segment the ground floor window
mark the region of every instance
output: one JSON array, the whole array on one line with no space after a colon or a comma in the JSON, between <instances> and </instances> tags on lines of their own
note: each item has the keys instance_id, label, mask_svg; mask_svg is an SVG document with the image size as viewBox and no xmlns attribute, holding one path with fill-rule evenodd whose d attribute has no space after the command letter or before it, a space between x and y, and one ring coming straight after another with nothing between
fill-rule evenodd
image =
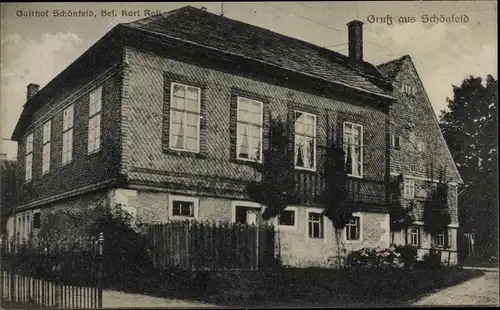
<instances>
[{"instance_id":1,"label":"ground floor window","mask_svg":"<svg viewBox=\"0 0 500 310\"><path fill-rule=\"evenodd\" d=\"M447 234L446 232L442 232L434 237L434 242L437 248L438 247L444 248L448 245L446 244L447 238Z\"/></svg>"},{"instance_id":2,"label":"ground floor window","mask_svg":"<svg viewBox=\"0 0 500 310\"><path fill-rule=\"evenodd\" d=\"M409 230L409 244L415 246L420 246L420 228L418 227L411 227Z\"/></svg>"},{"instance_id":3,"label":"ground floor window","mask_svg":"<svg viewBox=\"0 0 500 310\"><path fill-rule=\"evenodd\" d=\"M235 209L235 222L238 223L243 224L256 225L258 222L260 214L260 208L255 207L243 206L236 206Z\"/></svg>"},{"instance_id":4,"label":"ground floor window","mask_svg":"<svg viewBox=\"0 0 500 310\"><path fill-rule=\"evenodd\" d=\"M198 218L198 206L199 200L195 197L183 196L169 195L169 216L175 219L183 219Z\"/></svg>"},{"instance_id":5,"label":"ground floor window","mask_svg":"<svg viewBox=\"0 0 500 310\"><path fill-rule=\"evenodd\" d=\"M323 214L318 212L309 212L308 215L308 234L309 238L314 239L324 239L324 227Z\"/></svg>"},{"instance_id":6,"label":"ground floor window","mask_svg":"<svg viewBox=\"0 0 500 310\"><path fill-rule=\"evenodd\" d=\"M291 210L292 209L286 210L286 209L282 211L281 212L279 218L279 224L280 226L291 227L295 227L296 225L297 220L296 215L296 211L295 209Z\"/></svg>"}]
</instances>

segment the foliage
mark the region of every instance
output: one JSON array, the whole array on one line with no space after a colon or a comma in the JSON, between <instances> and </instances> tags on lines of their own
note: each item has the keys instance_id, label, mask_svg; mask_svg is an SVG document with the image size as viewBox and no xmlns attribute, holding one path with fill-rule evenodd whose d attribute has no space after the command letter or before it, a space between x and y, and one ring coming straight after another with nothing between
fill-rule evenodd
<instances>
[{"instance_id":1,"label":"foliage","mask_svg":"<svg viewBox=\"0 0 500 310\"><path fill-rule=\"evenodd\" d=\"M123 210L121 205L117 204L105 209L101 216L91 225L87 229L88 235L97 237L103 232L104 240L104 253L103 260L106 284L114 286L136 287L143 279L144 275L149 273L153 268L153 264L151 252L148 247L148 240L146 236L137 232L132 216L127 212Z\"/></svg>"},{"instance_id":2,"label":"foliage","mask_svg":"<svg viewBox=\"0 0 500 310\"><path fill-rule=\"evenodd\" d=\"M401 253L397 252L396 248L392 247L387 249L382 249L376 248L365 248L352 252L348 254L348 260L353 268L357 267L368 268L372 269L383 268L399 268L408 267L403 259ZM408 265L408 257L406 262Z\"/></svg>"},{"instance_id":3,"label":"foliage","mask_svg":"<svg viewBox=\"0 0 500 310\"><path fill-rule=\"evenodd\" d=\"M276 216L286 207L296 202L294 195L295 185L293 158L293 153L288 146L289 139L287 133L287 128L281 120L277 119L271 119L268 137L269 145L268 149L263 150L263 156L262 181L249 183L246 188L247 192L251 200L261 203L267 207L262 215L265 220Z\"/></svg>"},{"instance_id":4,"label":"foliage","mask_svg":"<svg viewBox=\"0 0 500 310\"><path fill-rule=\"evenodd\" d=\"M322 177L324 181L325 187L322 193L322 203L324 207L324 215L331 220L336 230L342 230L350 221L354 212L358 211L357 204L350 198L348 184L348 179L347 166L345 158L345 153L340 143L336 142L332 138L332 140L326 151L326 156L324 162Z\"/></svg>"},{"instance_id":5,"label":"foliage","mask_svg":"<svg viewBox=\"0 0 500 310\"><path fill-rule=\"evenodd\" d=\"M444 181L444 174L441 172L438 183L433 187L424 204L424 210L423 214L424 228L430 235L434 237L446 230L447 226L451 223L451 217L448 210L448 185Z\"/></svg>"},{"instance_id":6,"label":"foliage","mask_svg":"<svg viewBox=\"0 0 500 310\"><path fill-rule=\"evenodd\" d=\"M416 263L417 259L417 247L410 245L399 245L395 246L394 252L398 253L401 255L401 259L403 262L404 266L409 267L413 266Z\"/></svg>"},{"instance_id":7,"label":"foliage","mask_svg":"<svg viewBox=\"0 0 500 310\"><path fill-rule=\"evenodd\" d=\"M448 99L448 109L441 111L440 121L443 134L459 171L467 188L460 188L459 192L465 189L459 200L459 221L465 231L477 230L475 244L477 252L483 252L485 257L490 257L498 254L498 188L497 178L498 174L498 148L497 144L498 132L498 81L489 74L484 81L481 77L475 77L471 76L465 79L460 86L453 86L454 95L452 100ZM467 249L462 249L463 253Z\"/></svg>"},{"instance_id":8,"label":"foliage","mask_svg":"<svg viewBox=\"0 0 500 310\"><path fill-rule=\"evenodd\" d=\"M421 265L423 268L434 269L438 269L442 267L440 254L437 250L433 249L430 249L429 252L424 255L423 260Z\"/></svg>"},{"instance_id":9,"label":"foliage","mask_svg":"<svg viewBox=\"0 0 500 310\"><path fill-rule=\"evenodd\" d=\"M406 229L412 225L415 220L412 215L413 211L416 208L415 203L412 199L406 208L403 204L402 191L404 177L401 173L391 184L391 203L389 209L390 218L391 220L390 224L390 228L392 232L399 231Z\"/></svg>"}]
</instances>

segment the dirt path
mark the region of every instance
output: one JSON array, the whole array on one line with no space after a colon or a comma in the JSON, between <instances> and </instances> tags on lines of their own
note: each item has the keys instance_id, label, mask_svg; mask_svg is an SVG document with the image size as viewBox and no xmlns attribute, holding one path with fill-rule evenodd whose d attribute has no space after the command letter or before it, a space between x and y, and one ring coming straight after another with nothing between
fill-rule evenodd
<instances>
[{"instance_id":1,"label":"dirt path","mask_svg":"<svg viewBox=\"0 0 500 310\"><path fill-rule=\"evenodd\" d=\"M461 284L438 291L431 294L417 301L412 305L419 306L426 306L430 305L435 306L448 306L457 305L455 306L469 305L484 306L499 305L499 275L498 271L486 271L484 276L472 279Z\"/></svg>"},{"instance_id":2,"label":"dirt path","mask_svg":"<svg viewBox=\"0 0 500 310\"><path fill-rule=\"evenodd\" d=\"M216 306L199 302L185 300L181 300L162 298L145 295L125 293L116 291L109 291L107 290L103 292L103 308L119 308L136 307L145 308L152 307L156 308L167 307L177 307L181 308L194 307L198 308L213 307Z\"/></svg>"}]
</instances>

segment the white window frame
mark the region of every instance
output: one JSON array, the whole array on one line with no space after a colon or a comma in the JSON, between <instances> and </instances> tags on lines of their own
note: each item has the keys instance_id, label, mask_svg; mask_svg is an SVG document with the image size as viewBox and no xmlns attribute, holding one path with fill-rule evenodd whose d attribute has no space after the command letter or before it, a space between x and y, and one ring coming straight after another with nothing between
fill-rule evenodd
<instances>
[{"instance_id":1,"label":"white window frame","mask_svg":"<svg viewBox=\"0 0 500 310\"><path fill-rule=\"evenodd\" d=\"M169 219L174 220L199 219L199 198L190 196L170 195L169 194L168 201L168 209ZM192 217L188 216L185 216L173 215L173 202L175 201L188 202L192 202L193 204L193 215Z\"/></svg>"},{"instance_id":2,"label":"white window frame","mask_svg":"<svg viewBox=\"0 0 500 310\"><path fill-rule=\"evenodd\" d=\"M408 239L408 244L413 246L420 247L421 245L422 240L421 239L421 227L413 226L409 228L408 229L408 235L409 241ZM417 244L414 244L413 241L413 236L416 236L417 240ZM413 232L414 228L417 232L416 234Z\"/></svg>"},{"instance_id":3,"label":"white window frame","mask_svg":"<svg viewBox=\"0 0 500 310\"><path fill-rule=\"evenodd\" d=\"M236 159L238 160L254 162L262 163L263 157L263 122L264 118L263 111L263 102L258 100L251 99L246 97L237 96L237 106L236 129ZM240 133L239 125L240 123L245 124L249 124L253 126L259 126L260 132L260 140L261 144L260 149L259 159L257 160L249 158L239 158L239 145L238 141ZM260 103L260 124L257 124L240 121L240 100L246 100L251 101L256 103Z\"/></svg>"},{"instance_id":4,"label":"white window frame","mask_svg":"<svg viewBox=\"0 0 500 310\"><path fill-rule=\"evenodd\" d=\"M445 248L446 243L446 239L447 235L446 232L442 232L444 233L437 234L437 236L435 238L436 247L441 248ZM440 242L441 239L443 241L441 245Z\"/></svg>"},{"instance_id":5,"label":"white window frame","mask_svg":"<svg viewBox=\"0 0 500 310\"><path fill-rule=\"evenodd\" d=\"M317 158L317 115L299 110L295 110L293 111L294 115L294 125L293 123L294 129L293 135L294 143L294 165L295 169L300 170L312 171L316 171L317 163L316 156ZM297 134L295 128L295 123L297 119L295 115L298 113L304 114L307 116L312 116L314 120L313 137L312 136L314 144L313 142L314 147L313 152L313 167L311 168L297 166L295 163L297 161L295 157L297 155L295 154L296 138Z\"/></svg>"},{"instance_id":6,"label":"white window frame","mask_svg":"<svg viewBox=\"0 0 500 310\"><path fill-rule=\"evenodd\" d=\"M363 178L364 170L364 159L363 161L364 155L364 129L363 125L351 122L347 121L343 122L343 143L345 154L345 160L347 163L347 153L345 149L346 147L350 147L351 145L346 143L346 125L350 124L354 130L354 127L360 127L360 143L358 146L354 146L360 148L360 164L359 162L361 174L359 175L353 174L349 172L348 171L348 176L351 177L359 178ZM352 151L351 154L353 154Z\"/></svg>"},{"instance_id":7,"label":"white window frame","mask_svg":"<svg viewBox=\"0 0 500 310\"><path fill-rule=\"evenodd\" d=\"M264 212L265 208L266 207L256 202L241 200L233 200L231 203L231 217L232 223L236 223L236 208L239 207L243 207L257 209L260 211L260 216ZM277 220L278 219L274 218L273 221L274 226L276 226Z\"/></svg>"},{"instance_id":8,"label":"white window frame","mask_svg":"<svg viewBox=\"0 0 500 310\"><path fill-rule=\"evenodd\" d=\"M417 151L420 152L424 152L425 150L425 142L421 141L420 140L417 144Z\"/></svg>"},{"instance_id":9,"label":"white window frame","mask_svg":"<svg viewBox=\"0 0 500 310\"><path fill-rule=\"evenodd\" d=\"M34 136L33 132L32 132L27 135L26 139L25 170L25 182L27 183L31 181L33 177L33 144Z\"/></svg>"},{"instance_id":10,"label":"white window frame","mask_svg":"<svg viewBox=\"0 0 500 310\"><path fill-rule=\"evenodd\" d=\"M62 166L63 166L71 162L73 158L72 153L73 155L73 142L74 120L74 104L71 104L63 110L63 130L62 135L63 139L62 144ZM68 114L68 118L65 118L65 111L72 111ZM71 137L67 140L66 138L67 136ZM69 140L69 145L65 142ZM68 120L71 119L71 122Z\"/></svg>"},{"instance_id":11,"label":"white window frame","mask_svg":"<svg viewBox=\"0 0 500 310\"><path fill-rule=\"evenodd\" d=\"M327 243L327 234L328 230L327 227L326 216L323 215L323 209L317 208L306 208L305 225L305 239L306 241L313 240L322 240L321 238L310 238L309 235L309 215L310 213L319 214L322 216L323 221L323 243Z\"/></svg>"},{"instance_id":12,"label":"white window frame","mask_svg":"<svg viewBox=\"0 0 500 310\"><path fill-rule=\"evenodd\" d=\"M201 88L194 86L186 84L175 82L171 82L170 89L170 107L169 116L170 114L169 123L169 149L176 151L194 153L200 153L200 136L201 114ZM196 115L198 120L197 129L197 146L196 150L191 150L183 148L178 148L174 145L172 137L172 130L173 124L172 122L173 118L172 116L174 111L180 113ZM174 87L176 84L185 88L185 95L184 99L186 99L187 93L187 88L193 88L197 89L198 93L198 99L197 112L189 111L189 113L186 109L182 110L173 107Z\"/></svg>"},{"instance_id":13,"label":"white window frame","mask_svg":"<svg viewBox=\"0 0 500 310\"><path fill-rule=\"evenodd\" d=\"M403 185L403 197L406 199L415 199L415 180L413 179L408 178L404 178Z\"/></svg>"},{"instance_id":14,"label":"white window frame","mask_svg":"<svg viewBox=\"0 0 500 310\"><path fill-rule=\"evenodd\" d=\"M101 142L102 106L103 101L102 92L103 88L102 85L90 91L89 97L89 101L88 106L89 106L88 127L88 150L87 154L89 155L97 153L101 150ZM96 100L95 98L96 94L100 94ZM94 123L94 127L91 129L91 123ZM98 125L95 124L98 119ZM94 97L95 101L91 101Z\"/></svg>"},{"instance_id":15,"label":"white window frame","mask_svg":"<svg viewBox=\"0 0 500 310\"><path fill-rule=\"evenodd\" d=\"M346 243L362 243L363 241L363 214L359 212L356 212L351 215L354 217L358 217L359 219L359 239L357 240L348 240L347 237L347 229L349 225L350 227L350 223L349 222L343 230L343 241Z\"/></svg>"},{"instance_id":16,"label":"white window frame","mask_svg":"<svg viewBox=\"0 0 500 310\"><path fill-rule=\"evenodd\" d=\"M401 140L400 136L394 135L396 134L391 134L391 147L396 149L400 149L401 147ZM396 141L398 142L396 146Z\"/></svg>"},{"instance_id":17,"label":"white window frame","mask_svg":"<svg viewBox=\"0 0 500 310\"><path fill-rule=\"evenodd\" d=\"M298 208L296 207L287 206L283 211L290 211L294 213L294 225L281 225L279 221L278 219L279 230L292 230L296 231L298 228Z\"/></svg>"},{"instance_id":18,"label":"white window frame","mask_svg":"<svg viewBox=\"0 0 500 310\"><path fill-rule=\"evenodd\" d=\"M42 175L46 174L50 172L51 148L51 127L52 119L49 120L43 124L42 131Z\"/></svg>"}]
</instances>

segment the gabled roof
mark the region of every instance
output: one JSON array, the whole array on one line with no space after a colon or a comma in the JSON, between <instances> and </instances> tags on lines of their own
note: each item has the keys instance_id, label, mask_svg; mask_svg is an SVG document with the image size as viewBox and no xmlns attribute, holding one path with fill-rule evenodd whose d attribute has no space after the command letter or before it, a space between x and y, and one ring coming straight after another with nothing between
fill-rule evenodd
<instances>
[{"instance_id":1,"label":"gabled roof","mask_svg":"<svg viewBox=\"0 0 500 310\"><path fill-rule=\"evenodd\" d=\"M434 111L433 110L431 102L423 85L422 81L410 56L411 55L405 55L400 58L396 59L377 65L378 70L383 74L392 82L393 82L397 75L401 70L404 62L408 61L412 67L416 75L416 79L418 84L423 90L425 97L425 102L428 106L430 111ZM432 112L432 118L435 124L435 128L440 138L442 145L445 149L444 151L448 158L448 165L452 168L453 172L452 180L460 184L463 184L463 181L454 161L445 139L440 128L438 120L436 114Z\"/></svg>"},{"instance_id":2,"label":"gabled roof","mask_svg":"<svg viewBox=\"0 0 500 310\"><path fill-rule=\"evenodd\" d=\"M366 62L362 63L361 69L355 68L350 62L347 56L313 44L273 32L269 30L224 17L189 6L185 6L168 12L128 23L118 24L52 80L24 105L24 109L12 135L12 139L17 141L33 114L54 95L60 91L59 83L71 83L81 77L88 72L92 72L93 68L99 61L105 62L102 53L118 48L122 43L123 29L130 29L148 35L152 34L161 38L171 39L192 44L201 47L245 58L317 78L339 85L392 101L392 86L373 64Z\"/></svg>"},{"instance_id":3,"label":"gabled roof","mask_svg":"<svg viewBox=\"0 0 500 310\"><path fill-rule=\"evenodd\" d=\"M347 56L313 44L293 38L262 28L207 12L190 6L186 6L166 13L123 24L124 26L193 43L259 61L293 71L310 75L332 82L341 83L347 86L392 99L390 94L392 89L390 84L374 65L364 61L362 70L357 70L350 64Z\"/></svg>"},{"instance_id":4,"label":"gabled roof","mask_svg":"<svg viewBox=\"0 0 500 310\"><path fill-rule=\"evenodd\" d=\"M392 82L400 70L403 63L405 59L410 58L410 56L409 55L405 55L400 58L389 61L388 62L377 65L376 67L382 74L384 76L390 81Z\"/></svg>"}]
</instances>

